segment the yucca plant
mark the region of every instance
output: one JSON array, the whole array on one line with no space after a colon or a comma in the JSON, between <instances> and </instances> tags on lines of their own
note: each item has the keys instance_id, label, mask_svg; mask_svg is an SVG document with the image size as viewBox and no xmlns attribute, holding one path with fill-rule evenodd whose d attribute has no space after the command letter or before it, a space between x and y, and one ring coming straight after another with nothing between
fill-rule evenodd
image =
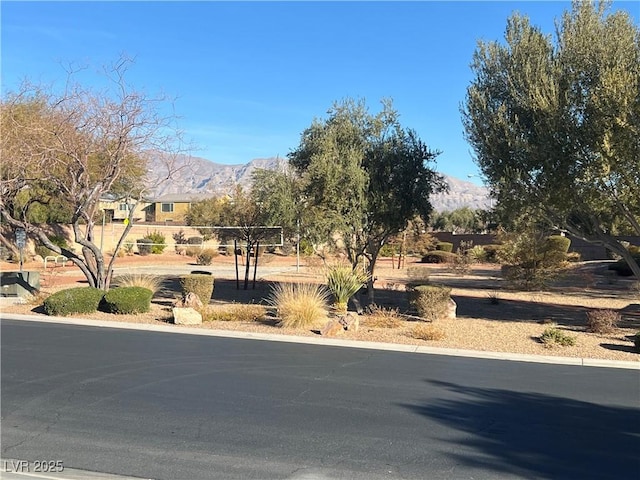
<instances>
[{"instance_id":1,"label":"yucca plant","mask_svg":"<svg viewBox=\"0 0 640 480\"><path fill-rule=\"evenodd\" d=\"M327 286L328 290L332 294L334 303L333 305L336 312L341 313L346 312L349 299L358 292L367 281L369 277L366 273L359 269L353 269L350 265L341 264L328 267L326 272Z\"/></svg>"},{"instance_id":2,"label":"yucca plant","mask_svg":"<svg viewBox=\"0 0 640 480\"><path fill-rule=\"evenodd\" d=\"M274 286L268 299L268 303L277 309L277 314L280 318L279 325L283 327L296 328L309 328L316 325L321 321L327 318L328 314L328 292L321 285L306 283L279 283Z\"/></svg>"}]
</instances>

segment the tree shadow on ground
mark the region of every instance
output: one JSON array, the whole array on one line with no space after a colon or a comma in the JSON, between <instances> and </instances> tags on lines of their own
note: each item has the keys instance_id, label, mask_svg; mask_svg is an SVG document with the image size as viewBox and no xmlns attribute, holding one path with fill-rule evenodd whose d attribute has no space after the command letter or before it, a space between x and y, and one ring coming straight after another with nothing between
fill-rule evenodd
<instances>
[{"instance_id":1,"label":"tree shadow on ground","mask_svg":"<svg viewBox=\"0 0 640 480\"><path fill-rule=\"evenodd\" d=\"M265 304L274 282L262 280L256 280L255 289L253 287L253 281L249 282L247 290L244 289L244 281L241 279L238 287L236 280L215 278L213 293L209 303L237 303L256 304L258 303ZM155 296L159 303L164 302L172 303L180 298L181 293L180 276L164 276L159 289Z\"/></svg>"},{"instance_id":2,"label":"tree shadow on ground","mask_svg":"<svg viewBox=\"0 0 640 480\"><path fill-rule=\"evenodd\" d=\"M490 474L495 473L496 479L507 474L511 478L587 479L626 479L637 478L640 471L640 458L637 453L640 446L640 409L603 405L544 394L518 392L499 389L469 387L446 382L431 382L455 394L420 404L400 404L404 408L459 432L451 441L452 445L447 454L459 465L482 470Z\"/></svg>"}]
</instances>

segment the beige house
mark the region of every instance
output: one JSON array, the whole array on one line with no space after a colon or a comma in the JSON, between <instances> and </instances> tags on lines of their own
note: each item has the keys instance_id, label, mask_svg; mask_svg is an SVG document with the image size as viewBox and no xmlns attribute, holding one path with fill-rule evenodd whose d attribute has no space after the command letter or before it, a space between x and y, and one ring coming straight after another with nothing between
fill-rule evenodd
<instances>
[{"instance_id":1,"label":"beige house","mask_svg":"<svg viewBox=\"0 0 640 480\"><path fill-rule=\"evenodd\" d=\"M123 222L128 216L131 209L135 206L133 221L136 222L145 221L147 214L146 212L150 204L148 201L142 201L138 202L134 199L130 198L119 198L108 194L100 198L99 205L99 209L103 214L106 223L117 222Z\"/></svg>"},{"instance_id":2,"label":"beige house","mask_svg":"<svg viewBox=\"0 0 640 480\"><path fill-rule=\"evenodd\" d=\"M168 194L153 198L145 209L146 215L145 222L162 223L185 224L185 216L193 202L201 201L212 197L212 194Z\"/></svg>"}]
</instances>

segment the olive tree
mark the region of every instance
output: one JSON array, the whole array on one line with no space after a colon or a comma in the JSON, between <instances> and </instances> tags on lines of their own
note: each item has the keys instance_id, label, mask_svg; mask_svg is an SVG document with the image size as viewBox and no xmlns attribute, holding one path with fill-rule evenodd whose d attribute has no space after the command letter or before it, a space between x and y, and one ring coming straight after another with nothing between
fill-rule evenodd
<instances>
[{"instance_id":1,"label":"olive tree","mask_svg":"<svg viewBox=\"0 0 640 480\"><path fill-rule=\"evenodd\" d=\"M289 154L289 162L297 170L304 184L304 195L312 218L321 219L327 240L338 234L354 269L362 258L367 263L369 301L373 302L374 269L381 247L391 236L404 230L411 219L417 214L427 220L432 211L430 194L447 189L443 177L434 170L432 164L439 152L432 151L421 140L415 131L402 128L390 101L382 101L382 111L372 115L362 100L347 99L333 105L326 120L316 120L302 133L299 146Z\"/></svg>"},{"instance_id":2,"label":"olive tree","mask_svg":"<svg viewBox=\"0 0 640 480\"><path fill-rule=\"evenodd\" d=\"M110 87L103 90L86 88L74 81L76 72L68 72L68 80L64 89L56 91L26 82L17 91L4 94L0 106L2 131L1 144L3 159L0 175L0 213L3 222L13 228L23 228L51 250L67 257L84 273L90 286L107 290L116 255L107 264L103 253L94 240L95 219L99 217L99 200L106 193L114 193L135 201L141 199L146 191L155 186L147 175L147 163L152 156L162 155L166 178L171 176L173 159L171 152L177 151L179 136L171 116L163 116L158 109L165 98L152 97L131 89L124 79L131 61L122 58L104 71ZM43 205L54 206L66 215L65 221L71 225L75 242L81 246L81 252L58 246L49 239L46 227L36 221L35 210ZM119 249L132 225L134 209L129 211L129 223L114 249Z\"/></svg>"},{"instance_id":3,"label":"olive tree","mask_svg":"<svg viewBox=\"0 0 640 480\"><path fill-rule=\"evenodd\" d=\"M574 1L572 8L558 20L555 36L545 34L525 17L515 13L508 19L504 42L479 42L473 57L472 67L475 77L468 88L466 99L461 109L467 138L475 151L477 162L499 204L497 209L517 215L529 212L582 239L605 246L625 258L636 276L640 278L640 268L616 237L619 228L640 233L640 32L626 11L608 13L610 2Z\"/></svg>"}]
</instances>

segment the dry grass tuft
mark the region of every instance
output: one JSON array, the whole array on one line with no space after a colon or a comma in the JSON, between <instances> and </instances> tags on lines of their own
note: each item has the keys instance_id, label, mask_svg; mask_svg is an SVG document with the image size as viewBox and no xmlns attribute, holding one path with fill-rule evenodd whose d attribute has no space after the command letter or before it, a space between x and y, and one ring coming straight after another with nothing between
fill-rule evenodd
<instances>
[{"instance_id":1,"label":"dry grass tuft","mask_svg":"<svg viewBox=\"0 0 640 480\"><path fill-rule=\"evenodd\" d=\"M433 341L442 340L445 336L444 331L438 328L432 324L420 324L414 327L410 333L410 337L417 339L429 341Z\"/></svg>"},{"instance_id":2,"label":"dry grass tuft","mask_svg":"<svg viewBox=\"0 0 640 480\"><path fill-rule=\"evenodd\" d=\"M370 313L366 315L361 324L368 326L368 327L393 329L401 327L403 323L403 321L399 314L398 309L387 309L377 306L373 306Z\"/></svg>"},{"instance_id":3,"label":"dry grass tuft","mask_svg":"<svg viewBox=\"0 0 640 480\"><path fill-rule=\"evenodd\" d=\"M162 278L152 274L134 273L129 273L114 277L113 282L116 285L120 287L142 287L151 290L154 295L160 288L162 282Z\"/></svg>"},{"instance_id":4,"label":"dry grass tuft","mask_svg":"<svg viewBox=\"0 0 640 480\"><path fill-rule=\"evenodd\" d=\"M590 310L586 313L587 317L588 331L593 333L602 334L608 334L613 332L617 327L617 325L621 318L620 314L614 310L606 309Z\"/></svg>"},{"instance_id":5,"label":"dry grass tuft","mask_svg":"<svg viewBox=\"0 0 640 480\"><path fill-rule=\"evenodd\" d=\"M260 321L264 319L266 315L266 308L261 305L233 304L220 307L209 305L202 309L201 313L204 322L216 321L237 322L248 323Z\"/></svg>"},{"instance_id":6,"label":"dry grass tuft","mask_svg":"<svg viewBox=\"0 0 640 480\"><path fill-rule=\"evenodd\" d=\"M317 284L303 283L279 283L274 286L268 300L269 304L275 307L280 318L280 326L288 328L309 328L315 326L328 317L328 299L329 295L325 288Z\"/></svg>"}]
</instances>

